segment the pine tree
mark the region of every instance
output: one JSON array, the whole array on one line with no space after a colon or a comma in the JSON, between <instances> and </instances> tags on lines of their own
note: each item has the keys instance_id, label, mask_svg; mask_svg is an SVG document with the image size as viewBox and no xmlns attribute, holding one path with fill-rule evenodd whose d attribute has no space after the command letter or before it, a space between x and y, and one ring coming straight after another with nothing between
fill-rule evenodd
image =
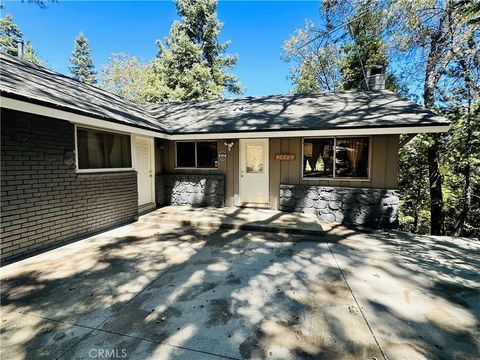
<instances>
[{"instance_id":1,"label":"pine tree","mask_svg":"<svg viewBox=\"0 0 480 360\"><path fill-rule=\"evenodd\" d=\"M217 14L217 0L176 0L177 13L181 16L181 22L175 20L170 30L169 37L162 42L158 41L158 55L153 64L157 80L160 82L158 100L198 100L223 98L225 91L238 94L242 91L238 78L226 72L225 68L232 68L237 62L237 56L224 55L229 43L219 43L218 38L223 24L218 21Z\"/></svg>"},{"instance_id":2,"label":"pine tree","mask_svg":"<svg viewBox=\"0 0 480 360\"><path fill-rule=\"evenodd\" d=\"M18 56L18 42L23 39L23 35L20 29L14 22L13 16L8 13L5 17L0 19L0 51L7 53L14 56ZM38 56L36 52L30 42L26 41L25 43L23 60L39 65L43 65L43 62Z\"/></svg>"},{"instance_id":3,"label":"pine tree","mask_svg":"<svg viewBox=\"0 0 480 360\"><path fill-rule=\"evenodd\" d=\"M70 61L72 65L69 69L74 78L82 82L89 84L95 84L97 81L97 73L94 66L93 61L90 55L91 52L87 38L85 37L83 33L80 33L75 40L74 45L74 49L71 56Z\"/></svg>"},{"instance_id":4,"label":"pine tree","mask_svg":"<svg viewBox=\"0 0 480 360\"><path fill-rule=\"evenodd\" d=\"M43 61L39 59L37 53L34 49L29 41L28 40L25 44L24 50L24 54L23 58L24 60L37 65L43 65Z\"/></svg>"},{"instance_id":5,"label":"pine tree","mask_svg":"<svg viewBox=\"0 0 480 360\"><path fill-rule=\"evenodd\" d=\"M18 56L18 43L22 38L22 33L17 25L13 22L13 16L8 13L5 17L0 19L0 50L14 56Z\"/></svg>"}]
</instances>

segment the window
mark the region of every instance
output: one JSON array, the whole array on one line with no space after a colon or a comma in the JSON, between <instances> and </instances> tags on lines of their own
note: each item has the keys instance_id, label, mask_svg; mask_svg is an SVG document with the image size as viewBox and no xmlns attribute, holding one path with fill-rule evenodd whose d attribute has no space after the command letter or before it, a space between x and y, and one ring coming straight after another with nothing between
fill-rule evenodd
<instances>
[{"instance_id":1,"label":"window","mask_svg":"<svg viewBox=\"0 0 480 360\"><path fill-rule=\"evenodd\" d=\"M177 142L176 145L177 163L177 167L196 167L195 142Z\"/></svg>"},{"instance_id":2,"label":"window","mask_svg":"<svg viewBox=\"0 0 480 360\"><path fill-rule=\"evenodd\" d=\"M214 168L218 166L217 142L197 142L197 167L202 168Z\"/></svg>"},{"instance_id":3,"label":"window","mask_svg":"<svg viewBox=\"0 0 480 360\"><path fill-rule=\"evenodd\" d=\"M218 160L217 141L186 141L184 142L176 142L176 168L218 168Z\"/></svg>"},{"instance_id":4,"label":"window","mask_svg":"<svg viewBox=\"0 0 480 360\"><path fill-rule=\"evenodd\" d=\"M357 138L337 138L335 148L336 152L335 163L335 177L347 177L368 178L368 149L369 143L368 138L361 137Z\"/></svg>"},{"instance_id":5,"label":"window","mask_svg":"<svg viewBox=\"0 0 480 360\"><path fill-rule=\"evenodd\" d=\"M358 178L367 179L369 176L369 137L349 137L347 138L305 138L303 144L303 178Z\"/></svg>"},{"instance_id":6,"label":"window","mask_svg":"<svg viewBox=\"0 0 480 360\"><path fill-rule=\"evenodd\" d=\"M132 168L131 153L131 149L130 136L128 135L107 132L93 129L82 128L78 127L77 132L78 170L89 169L109 169Z\"/></svg>"},{"instance_id":7,"label":"window","mask_svg":"<svg viewBox=\"0 0 480 360\"><path fill-rule=\"evenodd\" d=\"M333 155L334 143L334 139L321 138L317 139L305 139L304 142L303 171L303 177L333 177L333 165L334 159Z\"/></svg>"}]
</instances>

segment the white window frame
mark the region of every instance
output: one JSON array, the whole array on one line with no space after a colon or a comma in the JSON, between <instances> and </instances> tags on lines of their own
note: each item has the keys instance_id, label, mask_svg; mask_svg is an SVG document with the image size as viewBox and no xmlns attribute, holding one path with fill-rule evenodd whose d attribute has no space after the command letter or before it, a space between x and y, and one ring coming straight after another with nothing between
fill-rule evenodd
<instances>
[{"instance_id":1,"label":"white window frame","mask_svg":"<svg viewBox=\"0 0 480 360\"><path fill-rule=\"evenodd\" d=\"M97 173L116 172L135 171L134 164L134 152L133 154L134 149L132 145L133 138L132 134L124 132L116 131L112 131L108 129L97 127L86 126L74 124L75 151L75 161L76 173ZM117 134L126 135L130 137L131 157L131 167L125 168L103 168L81 169L79 168L78 149L78 139L77 132L78 128L90 130L96 130L111 133Z\"/></svg>"},{"instance_id":2,"label":"white window frame","mask_svg":"<svg viewBox=\"0 0 480 360\"><path fill-rule=\"evenodd\" d=\"M214 140L182 140L180 141L175 141L174 145L175 151L175 169L184 170L219 170L218 165L218 152L219 154L218 147L218 141ZM197 160L197 143L200 142L212 142L217 143L217 167L198 167ZM177 143L182 143L183 142L195 143L195 167L179 167L178 165L177 150Z\"/></svg>"},{"instance_id":3,"label":"white window frame","mask_svg":"<svg viewBox=\"0 0 480 360\"><path fill-rule=\"evenodd\" d=\"M372 152L372 136L351 135L349 136L318 136L306 137L302 138L302 153L300 166L301 168L301 179L308 181L316 181L320 180L325 181L365 181L363 182L371 181L371 174ZM368 158L368 177L363 178L357 177L337 177L335 173L336 173L336 152L337 138L341 139L350 138L358 138L360 137L369 139ZM333 172L332 177L305 177L304 174L303 162L304 158L304 143L305 139L332 139L332 137L334 141L333 148Z\"/></svg>"}]
</instances>

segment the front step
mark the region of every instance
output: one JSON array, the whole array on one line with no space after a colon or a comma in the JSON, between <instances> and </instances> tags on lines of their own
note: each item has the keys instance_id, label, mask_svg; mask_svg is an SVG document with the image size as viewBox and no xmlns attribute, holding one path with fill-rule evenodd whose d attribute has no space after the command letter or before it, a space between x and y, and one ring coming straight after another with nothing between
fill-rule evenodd
<instances>
[{"instance_id":1,"label":"front step","mask_svg":"<svg viewBox=\"0 0 480 360\"><path fill-rule=\"evenodd\" d=\"M173 206L169 206L154 211L140 217L138 221L162 226L161 225L168 224L206 229L225 229L298 235L317 236L323 236L331 230L333 224L320 223L314 215L284 213L278 211L268 210L228 208L220 209L202 208L204 209Z\"/></svg>"}]
</instances>

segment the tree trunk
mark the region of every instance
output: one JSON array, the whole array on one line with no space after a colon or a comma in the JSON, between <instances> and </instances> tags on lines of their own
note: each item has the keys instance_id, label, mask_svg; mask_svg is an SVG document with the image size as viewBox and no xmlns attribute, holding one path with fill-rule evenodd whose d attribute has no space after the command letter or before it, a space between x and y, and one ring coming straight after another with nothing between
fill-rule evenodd
<instances>
[{"instance_id":1,"label":"tree trunk","mask_svg":"<svg viewBox=\"0 0 480 360\"><path fill-rule=\"evenodd\" d=\"M414 208L414 218L413 229L413 233L417 233L418 231L419 216L419 212L421 207L421 203L420 198L421 200L422 182L422 178L424 174L423 169L422 170L418 179L417 180L418 185L416 191L417 199L417 203L415 207Z\"/></svg>"},{"instance_id":2,"label":"tree trunk","mask_svg":"<svg viewBox=\"0 0 480 360\"><path fill-rule=\"evenodd\" d=\"M431 235L442 235L444 232L444 219L443 206L442 183L442 178L439 166L439 135L434 133L431 137L432 142L428 150L428 164L429 172L430 194L431 230L430 228Z\"/></svg>"},{"instance_id":3,"label":"tree trunk","mask_svg":"<svg viewBox=\"0 0 480 360\"><path fill-rule=\"evenodd\" d=\"M471 172L470 157L472 153L472 138L471 117L472 95L470 90L474 87L472 80L469 73L468 68L464 60L460 61L464 72L465 81L469 89L468 93L468 102L465 129L466 136L465 139L466 145L465 157L467 162L464 173L464 177L465 181L464 186L464 201L463 208L456 227L454 235L459 236L462 234L464 225L471 208L472 189L471 178Z\"/></svg>"},{"instance_id":4,"label":"tree trunk","mask_svg":"<svg viewBox=\"0 0 480 360\"><path fill-rule=\"evenodd\" d=\"M452 19L451 15L453 10L454 2L449 0L441 16L437 27L431 35L430 40L430 48L428 53L425 71L424 92L424 106L428 109L433 110L435 105L435 88L441 76L442 72L449 63L450 52L448 51L450 44L448 43L452 30ZM430 193L430 202L431 222L430 231L432 235L442 235L444 232L444 217L443 206L442 183L442 176L440 171L439 162L440 134L432 134L428 136L430 143L428 150L428 162Z\"/></svg>"},{"instance_id":5,"label":"tree trunk","mask_svg":"<svg viewBox=\"0 0 480 360\"><path fill-rule=\"evenodd\" d=\"M433 235L442 235L444 228L443 198L442 191L442 178L439 166L439 135L437 134L428 135L430 142L427 155L428 163L430 194L430 211L431 215L430 228L430 233ZM424 106L429 109L434 109L434 96L435 86L437 82L437 77L435 73L436 62L433 53L433 49L427 62L424 89Z\"/></svg>"}]
</instances>

